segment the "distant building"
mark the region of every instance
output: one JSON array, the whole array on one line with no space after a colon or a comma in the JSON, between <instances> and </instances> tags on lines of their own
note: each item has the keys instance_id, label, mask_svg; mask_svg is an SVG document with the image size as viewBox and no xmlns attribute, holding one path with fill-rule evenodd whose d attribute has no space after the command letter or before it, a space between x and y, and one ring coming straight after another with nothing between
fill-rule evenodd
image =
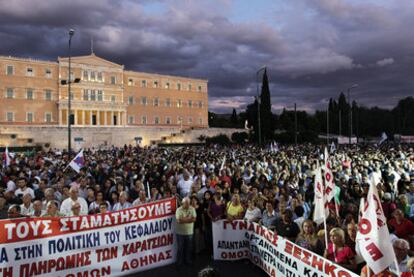
<instances>
[{"instance_id":1,"label":"distant building","mask_svg":"<svg viewBox=\"0 0 414 277\"><path fill-rule=\"evenodd\" d=\"M208 128L208 93L207 80L196 79L138 72L125 70L124 66L114 63L91 54L86 56L71 57L71 79L80 78L80 82L71 84L71 112L71 121L74 128L93 127L96 133L98 127L126 127L130 129L134 127L179 129L200 128ZM58 58L57 62L20 58L0 56L0 136L2 128L19 126L26 127L40 126L61 127L67 126L69 118L68 109L68 86L60 82L68 79L68 58Z\"/></svg>"}]
</instances>

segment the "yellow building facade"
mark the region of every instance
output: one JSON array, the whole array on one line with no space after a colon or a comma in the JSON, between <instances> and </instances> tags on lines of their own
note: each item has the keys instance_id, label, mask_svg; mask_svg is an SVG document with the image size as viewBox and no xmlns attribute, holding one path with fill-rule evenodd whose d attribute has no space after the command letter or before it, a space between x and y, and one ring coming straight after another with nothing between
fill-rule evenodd
<instances>
[{"instance_id":1,"label":"yellow building facade","mask_svg":"<svg viewBox=\"0 0 414 277\"><path fill-rule=\"evenodd\" d=\"M91 54L86 56L71 57L71 80L79 78L80 82L71 84L71 119L73 127L125 127L142 126L149 127L208 128L208 84L206 80L138 72L126 70L123 66ZM60 58L55 62L9 57L0 57L0 101L1 107L0 118L0 125L24 126L67 126L69 118L68 107L68 84L62 84L62 80L68 80L68 58Z\"/></svg>"}]
</instances>

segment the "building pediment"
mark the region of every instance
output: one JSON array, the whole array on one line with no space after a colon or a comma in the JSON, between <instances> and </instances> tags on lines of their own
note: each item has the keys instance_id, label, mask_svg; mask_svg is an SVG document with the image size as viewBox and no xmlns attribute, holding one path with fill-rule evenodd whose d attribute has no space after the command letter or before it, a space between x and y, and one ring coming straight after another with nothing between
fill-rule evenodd
<instances>
[{"instance_id":1,"label":"building pediment","mask_svg":"<svg viewBox=\"0 0 414 277\"><path fill-rule=\"evenodd\" d=\"M124 69L124 66L115 63L99 57L94 54L90 54L92 55L83 56L79 56L71 57L71 63L74 64L83 64L91 66L104 67L115 68L120 69ZM60 64L64 64L68 63L68 58L66 57L59 57L58 60Z\"/></svg>"}]
</instances>

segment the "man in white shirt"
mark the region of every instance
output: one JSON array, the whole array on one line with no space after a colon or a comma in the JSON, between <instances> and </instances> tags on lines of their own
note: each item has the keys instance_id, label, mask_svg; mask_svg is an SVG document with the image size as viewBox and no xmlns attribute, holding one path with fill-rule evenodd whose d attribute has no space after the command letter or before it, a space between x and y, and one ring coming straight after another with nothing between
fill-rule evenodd
<instances>
[{"instance_id":1,"label":"man in white shirt","mask_svg":"<svg viewBox=\"0 0 414 277\"><path fill-rule=\"evenodd\" d=\"M177 188L181 197L183 198L189 195L193 181L190 177L189 173L186 170L183 174L183 178L178 181Z\"/></svg>"},{"instance_id":2,"label":"man in white shirt","mask_svg":"<svg viewBox=\"0 0 414 277\"><path fill-rule=\"evenodd\" d=\"M128 197L128 195L126 191L122 191L119 196L119 202L113 205L112 211L118 211L132 207L131 203L127 201Z\"/></svg>"},{"instance_id":3,"label":"man in white shirt","mask_svg":"<svg viewBox=\"0 0 414 277\"><path fill-rule=\"evenodd\" d=\"M31 194L27 193L23 195L23 204L20 205L21 215L28 216L29 216L33 213L34 209L33 206Z\"/></svg>"},{"instance_id":4,"label":"man in white shirt","mask_svg":"<svg viewBox=\"0 0 414 277\"><path fill-rule=\"evenodd\" d=\"M15 192L15 196L22 199L23 195L26 194L30 194L33 200L35 197L33 189L29 188L27 185L27 183L26 178L22 177L20 177L17 182L18 189Z\"/></svg>"},{"instance_id":5,"label":"man in white shirt","mask_svg":"<svg viewBox=\"0 0 414 277\"><path fill-rule=\"evenodd\" d=\"M73 187L69 189L70 197L64 200L61 205L60 212L65 215L67 216L71 216L72 214L72 207L77 201L80 205L81 207L80 215L87 215L88 213L88 206L86 200L80 197L79 196L79 190L77 187Z\"/></svg>"}]
</instances>

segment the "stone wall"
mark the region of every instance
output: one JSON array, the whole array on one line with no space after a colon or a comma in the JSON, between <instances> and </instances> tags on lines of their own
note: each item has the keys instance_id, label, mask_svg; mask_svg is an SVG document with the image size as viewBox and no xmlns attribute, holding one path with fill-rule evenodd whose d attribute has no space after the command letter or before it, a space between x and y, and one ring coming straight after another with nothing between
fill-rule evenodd
<instances>
[{"instance_id":1,"label":"stone wall","mask_svg":"<svg viewBox=\"0 0 414 277\"><path fill-rule=\"evenodd\" d=\"M103 127L72 127L72 145L73 149L77 150L83 147L89 147L103 145L112 146L110 145L121 146L128 144L136 145L135 137L142 137L141 146L147 146L153 143L199 143L198 137L202 136L211 137L221 134L224 134L230 137L233 132L243 132L243 129L227 129L217 128L189 129L181 130L180 128L166 127L120 127ZM53 126L13 126L7 125L5 126L0 126L0 146L31 146L40 145L44 148L47 144L50 148L67 149L67 140L68 136L67 127ZM75 138L82 138L84 142L76 142Z\"/></svg>"}]
</instances>

